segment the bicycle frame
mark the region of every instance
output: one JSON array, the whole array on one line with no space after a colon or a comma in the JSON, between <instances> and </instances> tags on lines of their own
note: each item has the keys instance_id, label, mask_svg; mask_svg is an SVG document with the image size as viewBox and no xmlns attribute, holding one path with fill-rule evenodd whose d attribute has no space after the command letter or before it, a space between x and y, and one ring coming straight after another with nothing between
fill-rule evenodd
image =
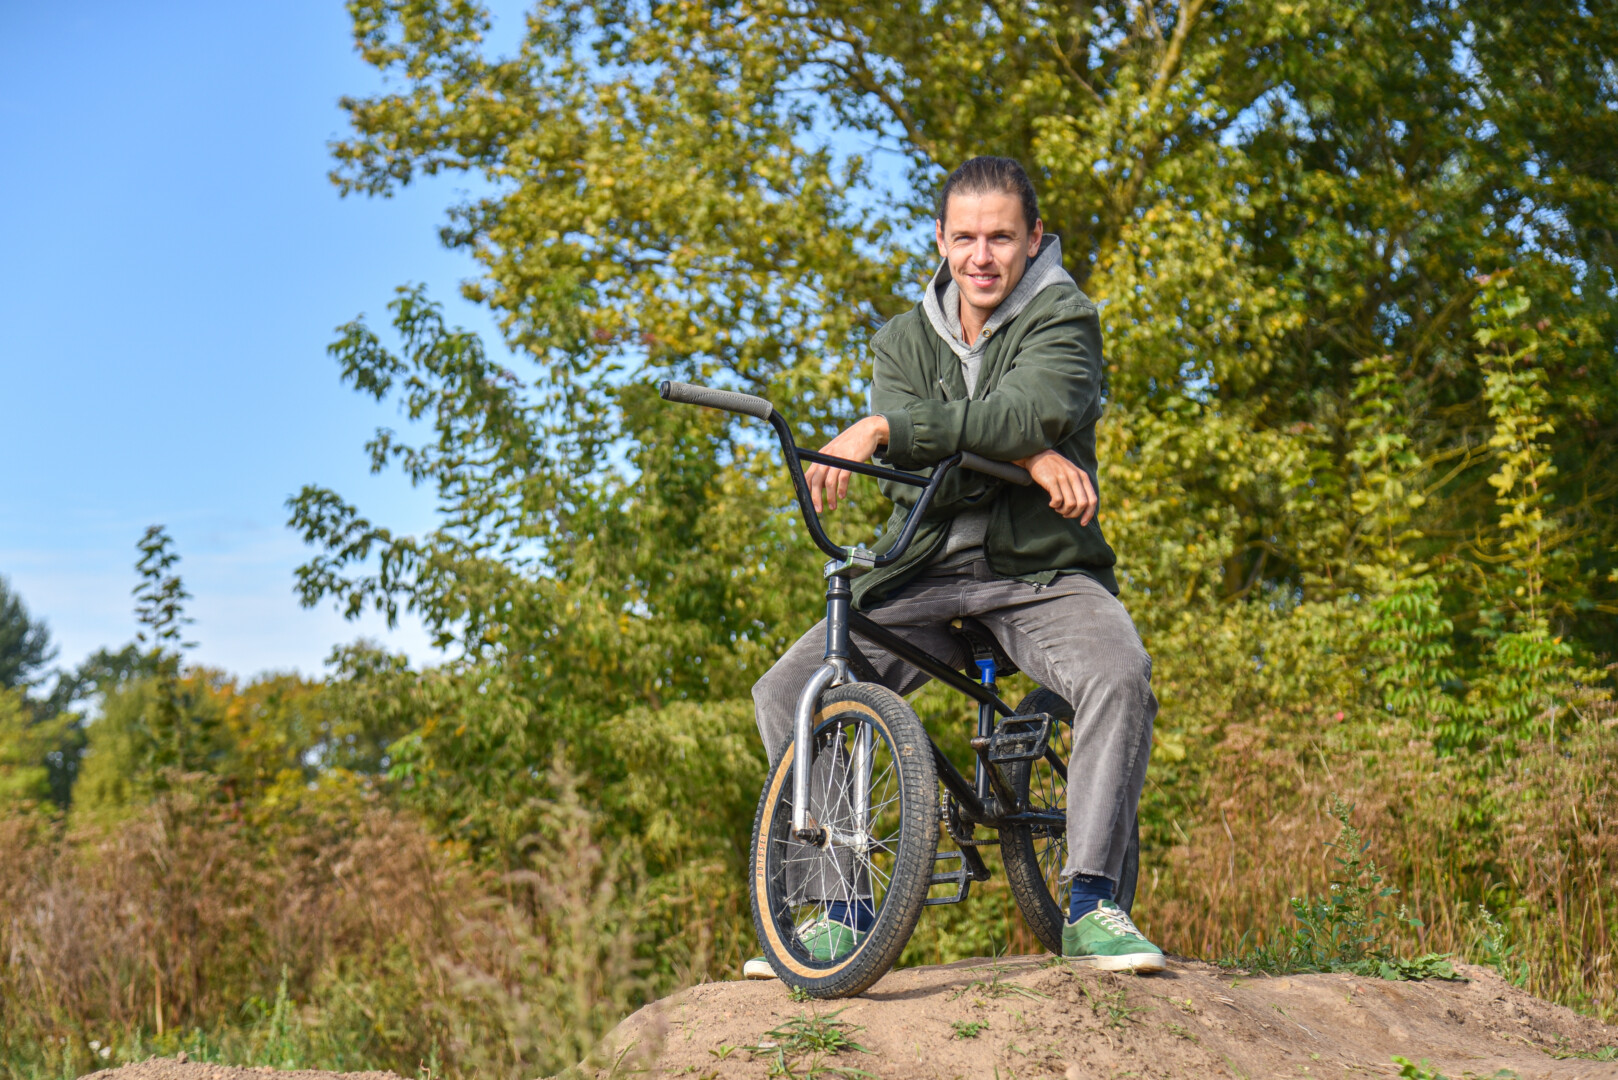
<instances>
[{"instance_id":1,"label":"bicycle frame","mask_svg":"<svg viewBox=\"0 0 1618 1080\"><path fill-rule=\"evenodd\" d=\"M852 578L893 563L904 555L942 482L952 469L962 467L1023 486L1032 479L1022 468L961 451L939 461L928 476L831 456L798 447L786 420L763 398L684 383L662 382L659 393L665 400L719 408L768 421L777 435L810 539L830 558L822 569L827 583L825 661L809 678L799 695L794 712L793 831L800 841L825 844L826 831L810 819L810 779L814 758L813 721L821 695L829 688L863 679L874 682L876 673L852 639L855 634L979 703L975 777L969 782L929 736L929 742L939 777L969 822L994 828L1014 824L1034 824L1065 830L1065 818L1059 813L1032 811L1022 807L986 754L995 716L1012 717L1015 711L995 693L993 661L983 665L983 682L976 682L852 608ZM813 505L803 467L804 460L922 489L892 546L880 555L861 546L845 547L834 544L826 534ZM869 732L865 732L854 748L855 808L858 822L868 817ZM1047 748L1045 757L1065 782L1068 764ZM963 857L985 877L987 873L974 849L963 847Z\"/></svg>"}]
</instances>

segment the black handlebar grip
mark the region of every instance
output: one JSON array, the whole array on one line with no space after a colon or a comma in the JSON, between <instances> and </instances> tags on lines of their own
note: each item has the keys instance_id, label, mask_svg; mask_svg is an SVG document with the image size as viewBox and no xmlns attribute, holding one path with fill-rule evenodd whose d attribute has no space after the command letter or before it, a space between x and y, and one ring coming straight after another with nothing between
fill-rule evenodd
<instances>
[{"instance_id":1,"label":"black handlebar grip","mask_svg":"<svg viewBox=\"0 0 1618 1080\"><path fill-rule=\"evenodd\" d=\"M773 405L761 397L686 383L665 380L660 383L659 389L661 398L673 402L710 407L767 420L774 411Z\"/></svg>"},{"instance_id":2,"label":"black handlebar grip","mask_svg":"<svg viewBox=\"0 0 1618 1080\"><path fill-rule=\"evenodd\" d=\"M961 467L1022 486L1032 485L1032 477L1026 470L1014 464L989 460L973 453L962 451L960 465Z\"/></svg>"}]
</instances>

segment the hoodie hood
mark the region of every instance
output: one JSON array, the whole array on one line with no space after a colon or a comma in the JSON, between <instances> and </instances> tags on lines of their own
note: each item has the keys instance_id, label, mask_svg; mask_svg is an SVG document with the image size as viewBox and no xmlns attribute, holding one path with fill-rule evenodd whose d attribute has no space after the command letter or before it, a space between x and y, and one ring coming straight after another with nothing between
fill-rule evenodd
<instances>
[{"instance_id":1,"label":"hoodie hood","mask_svg":"<svg viewBox=\"0 0 1618 1080\"><path fill-rule=\"evenodd\" d=\"M1077 285L1062 266L1060 240L1055 234L1046 234L1036 255L1029 262L1022 277L1009 295L994 311L974 344L968 346L963 339L960 318L960 291L949 270L947 260L941 263L924 294L923 307L934 331L946 342L961 361L963 377L969 393L974 393L983 350L994 331L1020 314L1037 295L1046 288L1063 283Z\"/></svg>"}]
</instances>

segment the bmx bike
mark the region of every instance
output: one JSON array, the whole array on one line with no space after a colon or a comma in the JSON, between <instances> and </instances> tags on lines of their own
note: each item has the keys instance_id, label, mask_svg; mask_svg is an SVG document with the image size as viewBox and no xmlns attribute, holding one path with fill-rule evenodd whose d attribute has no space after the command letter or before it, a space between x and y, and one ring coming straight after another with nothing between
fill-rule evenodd
<instances>
[{"instance_id":1,"label":"bmx bike","mask_svg":"<svg viewBox=\"0 0 1618 1080\"><path fill-rule=\"evenodd\" d=\"M717 408L767 421L778 436L809 536L826 555L826 657L797 697L793 733L778 754L759 800L750 849L750 896L755 928L767 960L782 981L819 999L852 996L871 986L897 962L925 907L966 901L972 882L988 880L991 872L977 849L998 844L1010 889L1029 928L1046 948L1059 955L1066 906L1059 876L1066 859L1066 793L1072 745L1072 707L1049 688L1035 688L1013 709L997 694L997 677L1017 670L987 629L972 619L955 620L949 627L976 670L977 681L851 608L851 579L903 557L946 474L959 467L1020 486L1033 482L1024 469L962 451L939 462L927 473L911 473L798 448L785 419L762 397L667 380L659 388L666 401ZM832 543L811 501L802 462L816 462L922 490L892 543L882 553ZM978 706L971 780L939 749L905 699L880 683L856 636L971 698ZM1115 899L1126 912L1132 907L1139 862L1138 831L1132 833ZM834 920L850 927L845 948L825 948L823 931ZM957 849L939 852L941 824ZM868 927L856 936L851 916ZM995 835L979 839L979 827Z\"/></svg>"}]
</instances>

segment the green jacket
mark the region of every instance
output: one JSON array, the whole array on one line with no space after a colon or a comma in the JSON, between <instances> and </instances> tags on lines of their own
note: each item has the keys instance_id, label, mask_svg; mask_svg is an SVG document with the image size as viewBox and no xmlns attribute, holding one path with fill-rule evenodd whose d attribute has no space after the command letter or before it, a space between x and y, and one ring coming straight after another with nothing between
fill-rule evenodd
<instances>
[{"instance_id":1,"label":"green jacket","mask_svg":"<svg viewBox=\"0 0 1618 1080\"><path fill-rule=\"evenodd\" d=\"M884 459L898 469L922 471L957 451L970 451L994 460L1017 460L1046 449L1056 449L1098 483L1094 426L1101 415L1104 374L1099 318L1094 303L1062 272L1059 281L1042 288L1002 325L988 324L973 393L968 393L960 359L933 325L921 304L889 321L873 338L874 368L870 411L887 417L891 436ZM1085 572L1116 594L1115 556L1095 518L1087 527L1057 515L1040 486L1020 487L957 468L946 478L904 558L853 581L855 605L865 609L889 596L926 566L941 548L954 516L989 499L990 514L983 545L990 567L999 574L1046 585L1062 572ZM921 489L883 481L880 486L896 506L874 550L887 550ZM934 282L948 282L947 267Z\"/></svg>"}]
</instances>

